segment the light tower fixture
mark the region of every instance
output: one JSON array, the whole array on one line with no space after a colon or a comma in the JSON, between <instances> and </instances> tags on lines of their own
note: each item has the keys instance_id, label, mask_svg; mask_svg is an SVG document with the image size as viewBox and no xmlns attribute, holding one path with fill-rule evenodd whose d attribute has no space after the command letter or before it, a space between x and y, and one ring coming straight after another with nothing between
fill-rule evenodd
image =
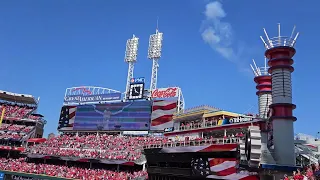
<instances>
[{"instance_id":1,"label":"light tower fixture","mask_svg":"<svg viewBox=\"0 0 320 180\"><path fill-rule=\"evenodd\" d=\"M297 118L293 116L293 111L296 106L292 102L292 85L291 74L294 70L293 63L294 63L293 56L295 55L296 51L294 47L297 39L299 35L299 32L295 34L295 25L293 29L290 37L281 36L280 27L280 22L278 25L278 36L270 39L265 29L263 28L266 38L260 37L263 42L266 49L265 55L268 60L268 64L269 68L268 71L271 75L272 79L272 104L269 106L270 110L270 121L272 121L273 143L274 150L276 157L276 161L278 165L295 167L294 134L294 130L293 123Z\"/></svg>"},{"instance_id":2,"label":"light tower fixture","mask_svg":"<svg viewBox=\"0 0 320 180\"><path fill-rule=\"evenodd\" d=\"M260 38L264 44L266 50L277 47L281 46L284 47L289 47L294 48L297 39L299 35L299 32L295 33L296 26L294 26L290 37L285 36L281 36L281 26L279 22L278 25L278 35L277 37L269 38L268 34L265 28L263 28L264 33L266 37L265 38L267 39L264 39L261 35Z\"/></svg>"},{"instance_id":3,"label":"light tower fixture","mask_svg":"<svg viewBox=\"0 0 320 180\"><path fill-rule=\"evenodd\" d=\"M157 75L159 66L158 61L160 59L162 50L162 47L163 33L159 32L157 28L156 31L156 33L151 35L150 34L149 42L148 55L148 59L152 60L153 64L152 67L152 71L150 87L150 93L157 88Z\"/></svg>"},{"instance_id":4,"label":"light tower fixture","mask_svg":"<svg viewBox=\"0 0 320 180\"><path fill-rule=\"evenodd\" d=\"M139 38L137 37L133 34L133 36L132 38L127 40L126 47L125 56L124 60L127 64L128 62L128 71L126 83L126 88L124 100L126 100L128 96L130 85L130 81L133 77L134 65L136 63L137 59L138 44Z\"/></svg>"}]
</instances>

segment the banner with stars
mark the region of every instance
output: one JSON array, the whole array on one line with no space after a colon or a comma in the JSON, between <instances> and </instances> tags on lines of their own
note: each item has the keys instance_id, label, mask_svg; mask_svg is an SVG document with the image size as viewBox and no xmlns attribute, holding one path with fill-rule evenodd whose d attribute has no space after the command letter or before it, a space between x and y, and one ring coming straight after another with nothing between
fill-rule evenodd
<instances>
[{"instance_id":1,"label":"banner with stars","mask_svg":"<svg viewBox=\"0 0 320 180\"><path fill-rule=\"evenodd\" d=\"M77 107L75 106L63 106L61 110L59 122L58 130L73 130L73 127L76 113Z\"/></svg>"}]
</instances>

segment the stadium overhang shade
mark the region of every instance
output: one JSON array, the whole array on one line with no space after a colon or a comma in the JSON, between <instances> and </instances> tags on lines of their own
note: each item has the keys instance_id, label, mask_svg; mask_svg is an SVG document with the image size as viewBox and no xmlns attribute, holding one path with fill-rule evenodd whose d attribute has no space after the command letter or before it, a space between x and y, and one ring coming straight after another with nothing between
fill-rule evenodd
<instances>
[{"instance_id":1,"label":"stadium overhang shade","mask_svg":"<svg viewBox=\"0 0 320 180\"><path fill-rule=\"evenodd\" d=\"M204 117L204 118L217 116L221 116L223 115L229 117L237 117L242 116L242 114L234 113L226 111L220 111L216 112L208 113L202 116Z\"/></svg>"},{"instance_id":2,"label":"stadium overhang shade","mask_svg":"<svg viewBox=\"0 0 320 180\"><path fill-rule=\"evenodd\" d=\"M39 117L45 117L43 115L39 114L38 114L34 113L36 114L31 114L31 115Z\"/></svg>"},{"instance_id":3,"label":"stadium overhang shade","mask_svg":"<svg viewBox=\"0 0 320 180\"><path fill-rule=\"evenodd\" d=\"M44 138L32 138L33 139L29 139L27 142L41 143L46 141L46 139Z\"/></svg>"},{"instance_id":4,"label":"stadium overhang shade","mask_svg":"<svg viewBox=\"0 0 320 180\"><path fill-rule=\"evenodd\" d=\"M204 113L202 112L197 112L193 113L190 113L182 115L176 116L173 117L173 119L175 122L184 121L199 119L202 119Z\"/></svg>"},{"instance_id":5,"label":"stadium overhang shade","mask_svg":"<svg viewBox=\"0 0 320 180\"><path fill-rule=\"evenodd\" d=\"M8 101L20 103L27 104L37 104L36 100L30 95L16 94L3 91L0 91L0 99Z\"/></svg>"},{"instance_id":6,"label":"stadium overhang shade","mask_svg":"<svg viewBox=\"0 0 320 180\"><path fill-rule=\"evenodd\" d=\"M184 112L174 114L174 118L173 116L174 121L178 122L180 121L184 121L198 119L202 119L203 115L211 112L221 111L218 108L207 105L202 105L200 106L195 107L182 111Z\"/></svg>"}]
</instances>

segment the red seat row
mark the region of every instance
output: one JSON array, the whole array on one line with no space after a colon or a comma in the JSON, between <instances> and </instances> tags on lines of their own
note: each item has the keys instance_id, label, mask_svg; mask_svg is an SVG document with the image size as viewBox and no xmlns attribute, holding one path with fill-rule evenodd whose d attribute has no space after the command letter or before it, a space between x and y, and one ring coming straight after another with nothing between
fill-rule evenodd
<instances>
[{"instance_id":1,"label":"red seat row","mask_svg":"<svg viewBox=\"0 0 320 180\"><path fill-rule=\"evenodd\" d=\"M140 177L146 177L147 175L146 171L138 171L133 173L125 172L118 172L102 169L91 169L87 168L71 167L60 165L40 164L30 163L26 162L24 158L16 159L10 159L0 158L0 169L3 170L21 172L36 174L40 174L44 175L61 177L66 178L78 179L89 180L99 180L103 179L114 180L125 180L134 179Z\"/></svg>"}]
</instances>

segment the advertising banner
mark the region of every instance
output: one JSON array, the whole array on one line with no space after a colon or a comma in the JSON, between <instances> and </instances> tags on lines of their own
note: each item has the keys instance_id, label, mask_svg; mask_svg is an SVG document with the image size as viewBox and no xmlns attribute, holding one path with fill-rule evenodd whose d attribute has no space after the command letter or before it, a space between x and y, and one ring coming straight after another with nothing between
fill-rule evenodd
<instances>
[{"instance_id":1,"label":"advertising banner","mask_svg":"<svg viewBox=\"0 0 320 180\"><path fill-rule=\"evenodd\" d=\"M145 83L145 78L143 77L139 77L141 78L131 78L130 80L130 84L136 84Z\"/></svg>"},{"instance_id":2,"label":"advertising banner","mask_svg":"<svg viewBox=\"0 0 320 180\"><path fill-rule=\"evenodd\" d=\"M134 131L138 131L149 130L151 114L151 101L134 101L132 102L121 102L102 104L97 104L83 105L77 106L73 127L73 130L113 130Z\"/></svg>"},{"instance_id":3,"label":"advertising banner","mask_svg":"<svg viewBox=\"0 0 320 180\"><path fill-rule=\"evenodd\" d=\"M126 135L147 135L148 133L148 131L123 131L123 134Z\"/></svg>"},{"instance_id":4,"label":"advertising banner","mask_svg":"<svg viewBox=\"0 0 320 180\"><path fill-rule=\"evenodd\" d=\"M248 117L244 117L238 116L240 117L232 118L229 120L230 124L238 123L242 123L246 122L253 121L253 117L249 116Z\"/></svg>"},{"instance_id":5,"label":"advertising banner","mask_svg":"<svg viewBox=\"0 0 320 180\"><path fill-rule=\"evenodd\" d=\"M156 89L152 91L151 96L153 98L163 99L164 98L171 98L178 97L179 93L179 90L181 90L177 87L170 87L166 88L162 88Z\"/></svg>"},{"instance_id":6,"label":"advertising banner","mask_svg":"<svg viewBox=\"0 0 320 180\"><path fill-rule=\"evenodd\" d=\"M43 178L23 176L19 175L7 174L5 176L5 180L43 180L56 179L60 179L58 178L47 178L43 177ZM64 178L59 178L62 179Z\"/></svg>"},{"instance_id":7,"label":"advertising banner","mask_svg":"<svg viewBox=\"0 0 320 180\"><path fill-rule=\"evenodd\" d=\"M104 94L96 95L86 94L72 95L68 95L64 97L64 103L80 103L97 102L109 101L120 100L121 98L121 93L112 93L108 94Z\"/></svg>"},{"instance_id":8,"label":"advertising banner","mask_svg":"<svg viewBox=\"0 0 320 180\"><path fill-rule=\"evenodd\" d=\"M44 179L30 177L21 176L15 175L8 175L7 174L6 179L11 180L46 180Z\"/></svg>"}]
</instances>

